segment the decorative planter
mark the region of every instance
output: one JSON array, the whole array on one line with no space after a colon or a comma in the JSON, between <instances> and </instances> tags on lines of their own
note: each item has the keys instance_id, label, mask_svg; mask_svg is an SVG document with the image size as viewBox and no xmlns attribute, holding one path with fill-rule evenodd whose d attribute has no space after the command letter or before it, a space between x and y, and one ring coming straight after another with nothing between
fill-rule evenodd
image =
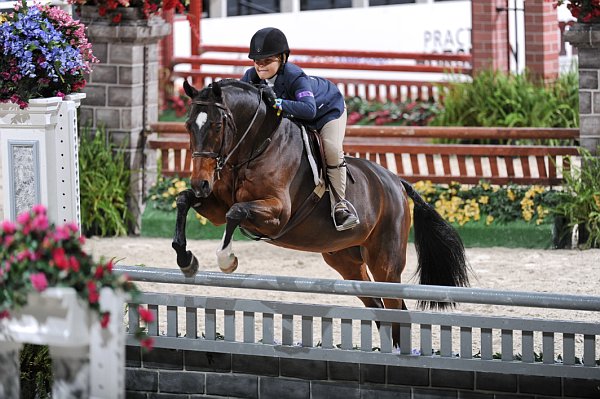
<instances>
[{"instance_id":1,"label":"decorative planter","mask_svg":"<svg viewBox=\"0 0 600 399\"><path fill-rule=\"evenodd\" d=\"M97 317L90 313L86 303L79 297L74 289L66 287L49 288L41 293L30 293L27 306L12 314L11 318L0 320L0 392L0 398L19 398L19 350L22 343L48 345L52 360L53 379L52 398L123 398L125 393L125 353L125 330L121 316L125 297L108 288L103 288L100 292L100 307L105 311L109 311L112 317L108 326L103 330Z\"/></svg>"},{"instance_id":2,"label":"decorative planter","mask_svg":"<svg viewBox=\"0 0 600 399\"><path fill-rule=\"evenodd\" d=\"M49 219L56 224L63 224L68 221L80 224L79 178L77 127L77 109L86 94L80 93L66 96L65 98L55 97L30 100L28 108L22 109L11 103L0 103L0 155L2 159L3 219L15 220L19 213L31 209L32 205L41 204L47 206Z\"/></svg>"}]
</instances>

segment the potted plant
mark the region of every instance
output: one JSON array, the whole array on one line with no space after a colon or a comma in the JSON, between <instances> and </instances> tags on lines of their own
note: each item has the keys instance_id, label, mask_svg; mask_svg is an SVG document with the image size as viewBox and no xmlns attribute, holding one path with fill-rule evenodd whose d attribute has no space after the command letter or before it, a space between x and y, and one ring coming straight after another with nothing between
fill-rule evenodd
<instances>
[{"instance_id":1,"label":"potted plant","mask_svg":"<svg viewBox=\"0 0 600 399\"><path fill-rule=\"evenodd\" d=\"M0 227L0 348L15 342L22 344L50 345L55 381L60 379L62 387L81 373L90 373L84 377L93 383L112 374L113 379L124 378L124 326L123 319L124 301L132 302L138 291L136 286L124 275L113 274L113 262L95 261L83 250L84 238L73 223L56 226L49 222L45 207L37 205L31 210L20 214L15 222L5 220ZM74 361L69 348L89 344L88 358L100 353L103 362L112 355L116 356L111 369L93 376L92 369L79 367L80 363ZM132 332L144 348L151 349L154 340L146 335L145 327L141 326ZM13 388L16 375L3 375L0 379L0 393ZM153 321L153 313L141 307L136 309L143 322L148 323ZM110 380L102 384L91 384L95 386L104 385L104 389L112 389ZM95 359L92 364L101 363L99 359ZM61 349L53 353L53 348ZM40 360L42 364L49 362Z\"/></svg>"},{"instance_id":2,"label":"potted plant","mask_svg":"<svg viewBox=\"0 0 600 399\"><path fill-rule=\"evenodd\" d=\"M68 0L69 3L77 6L78 11L82 17L93 19L101 18L105 21L117 24L124 20L145 19L149 19L155 16L160 16L163 11L167 11L176 10L182 14L185 10L184 5L178 0L170 0L166 1L160 0Z\"/></svg>"},{"instance_id":3,"label":"potted plant","mask_svg":"<svg viewBox=\"0 0 600 399\"><path fill-rule=\"evenodd\" d=\"M596 23L600 23L600 3L596 0L558 0L556 4L559 6L563 4L566 4L573 17L577 19L578 22L583 23L592 24Z\"/></svg>"},{"instance_id":4,"label":"potted plant","mask_svg":"<svg viewBox=\"0 0 600 399\"><path fill-rule=\"evenodd\" d=\"M18 214L40 203L47 207L52 222L79 221L77 141L77 109L86 94L78 93L86 84L86 78L96 60L86 36L85 27L60 8L37 4L29 5L24 1L15 5L12 11L0 13L0 134L4 204L4 217L14 221Z\"/></svg>"},{"instance_id":5,"label":"potted plant","mask_svg":"<svg viewBox=\"0 0 600 399\"><path fill-rule=\"evenodd\" d=\"M67 95L81 91L86 85L86 75L90 73L92 64L98 62L87 39L84 25L75 20L66 12L57 7L35 4L29 6L24 2L15 4L13 11L6 13L0 13L0 80L2 84L0 90L0 103L16 103L21 109L27 108L30 99L56 97L63 98Z\"/></svg>"}]
</instances>

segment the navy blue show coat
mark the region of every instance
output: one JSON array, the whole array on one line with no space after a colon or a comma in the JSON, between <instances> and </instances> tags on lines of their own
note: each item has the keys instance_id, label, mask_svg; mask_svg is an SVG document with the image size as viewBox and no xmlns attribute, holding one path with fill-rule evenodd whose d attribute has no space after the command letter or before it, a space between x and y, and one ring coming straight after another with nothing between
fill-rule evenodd
<instances>
[{"instance_id":1,"label":"navy blue show coat","mask_svg":"<svg viewBox=\"0 0 600 399\"><path fill-rule=\"evenodd\" d=\"M284 116L299 120L310 127L320 130L327 122L337 119L341 116L345 108L344 98L339 90L333 83L326 79L306 75L302 69L293 63L287 62L279 71L273 89L277 97L282 99L282 107ZM252 84L267 83L258 77L256 69L252 68L247 70L241 80Z\"/></svg>"}]
</instances>

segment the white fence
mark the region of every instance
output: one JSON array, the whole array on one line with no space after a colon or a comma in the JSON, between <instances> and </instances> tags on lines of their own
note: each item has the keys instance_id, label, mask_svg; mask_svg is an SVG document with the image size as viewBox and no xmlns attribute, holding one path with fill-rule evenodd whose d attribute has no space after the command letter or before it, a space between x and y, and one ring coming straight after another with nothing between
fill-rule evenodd
<instances>
[{"instance_id":1,"label":"white fence","mask_svg":"<svg viewBox=\"0 0 600 399\"><path fill-rule=\"evenodd\" d=\"M149 334L155 337L156 347L176 349L373 364L591 379L600 378L600 324L587 322L520 318L449 312L407 311L280 302L231 298L222 298L171 294L171 286L165 286L164 292L143 294L140 300L156 315L156 321L149 326ZM520 306L592 311L600 311L600 297L492 290L383 283L236 274L227 275L213 272L199 273L195 278L187 279L177 270L120 266L116 270L128 274L133 280L147 282L301 292L445 301L511 306ZM392 326L395 322L400 325L400 349L394 348L392 341ZM137 313L130 313L129 330L135 330L138 325ZM137 345L130 335L127 341L128 345Z\"/></svg>"}]
</instances>

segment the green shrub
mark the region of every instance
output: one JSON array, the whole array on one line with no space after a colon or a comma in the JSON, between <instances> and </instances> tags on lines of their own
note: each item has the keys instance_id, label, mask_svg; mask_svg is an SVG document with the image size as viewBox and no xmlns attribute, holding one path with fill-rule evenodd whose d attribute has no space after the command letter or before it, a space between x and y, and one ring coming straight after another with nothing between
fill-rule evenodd
<instances>
[{"instance_id":1,"label":"green shrub","mask_svg":"<svg viewBox=\"0 0 600 399\"><path fill-rule=\"evenodd\" d=\"M558 205L552 209L553 213L566 219L569 229L561 232L562 235L569 234L571 229L576 225L580 227L580 235L587 235L587 239L582 246L587 247L600 247L600 157L594 156L584 148L580 148L581 160L581 167L573 167L564 176L563 191L559 192ZM573 165L572 160L568 160ZM598 150L600 153L600 146Z\"/></svg>"},{"instance_id":2,"label":"green shrub","mask_svg":"<svg viewBox=\"0 0 600 399\"><path fill-rule=\"evenodd\" d=\"M129 226L133 223L133 217L128 208L127 200L130 178L130 171L126 165L124 152L116 149L114 145L108 142L107 135L104 129L99 128L93 138L88 129L81 129L79 153L82 232L86 235L112 236L127 235Z\"/></svg>"},{"instance_id":3,"label":"green shrub","mask_svg":"<svg viewBox=\"0 0 600 399\"><path fill-rule=\"evenodd\" d=\"M48 398L51 394L53 377L52 374L52 364L48 346L44 346L29 344L24 344L20 352L20 390L21 398L25 399L42 398Z\"/></svg>"},{"instance_id":4,"label":"green shrub","mask_svg":"<svg viewBox=\"0 0 600 399\"><path fill-rule=\"evenodd\" d=\"M472 126L495 127L562 127L569 128L578 126L578 76L576 72L571 72L561 75L557 81L547 86L535 82L527 73L515 75L494 71L484 71L475 76L471 82L454 82L448 89L444 97L443 109L430 124L440 126Z\"/></svg>"}]
</instances>

